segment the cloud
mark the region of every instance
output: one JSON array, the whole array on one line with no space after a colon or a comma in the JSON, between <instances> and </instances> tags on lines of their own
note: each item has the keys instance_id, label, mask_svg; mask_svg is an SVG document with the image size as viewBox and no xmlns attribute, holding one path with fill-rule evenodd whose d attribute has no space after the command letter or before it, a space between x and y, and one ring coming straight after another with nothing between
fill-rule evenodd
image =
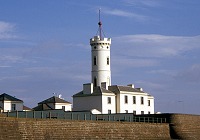
<instances>
[{"instance_id":1,"label":"cloud","mask_svg":"<svg viewBox=\"0 0 200 140\"><path fill-rule=\"evenodd\" d=\"M174 75L174 78L180 80L178 81L183 81L188 83L192 83L199 84L200 82L200 64L195 64L193 65L187 69L179 72L175 77Z\"/></svg>"},{"instance_id":2,"label":"cloud","mask_svg":"<svg viewBox=\"0 0 200 140\"><path fill-rule=\"evenodd\" d=\"M128 35L116 37L113 38L113 46L117 46L117 49L129 50L127 51L121 51L117 50L121 53L124 53L124 55L134 56L141 57L152 57L156 58L161 57L168 57L180 55L183 53L196 48L200 48L199 43L200 45L200 36L191 36L193 37L185 36L168 36L152 34L142 34L140 35Z\"/></svg>"},{"instance_id":3,"label":"cloud","mask_svg":"<svg viewBox=\"0 0 200 140\"><path fill-rule=\"evenodd\" d=\"M13 34L13 33L15 29L15 25L14 24L2 21L0 21L0 40L6 39L10 39L18 37L17 36Z\"/></svg>"},{"instance_id":4,"label":"cloud","mask_svg":"<svg viewBox=\"0 0 200 140\"><path fill-rule=\"evenodd\" d=\"M104 13L109 15L120 16L120 17L133 18L136 20L141 21L147 20L149 18L146 16L142 15L131 12L129 12L117 9L111 9L105 8L101 11Z\"/></svg>"},{"instance_id":5,"label":"cloud","mask_svg":"<svg viewBox=\"0 0 200 140\"><path fill-rule=\"evenodd\" d=\"M73 81L88 81L90 80L90 76L88 72L86 72L86 69L82 68L81 71L82 69L81 73L79 70L81 69L77 69L78 65L80 68L80 65L78 64L73 64L75 65L70 65L70 67L63 66L63 67L56 67L51 66L41 67L33 67L25 68L24 71L26 73L29 75L40 75L40 78L47 79L53 79L69 79ZM85 65L83 64L81 67L82 67Z\"/></svg>"},{"instance_id":6,"label":"cloud","mask_svg":"<svg viewBox=\"0 0 200 140\"><path fill-rule=\"evenodd\" d=\"M118 67L128 68L133 67L143 67L154 66L158 64L158 61L153 59L143 59L129 58L119 57L115 57L112 59L113 65L114 65Z\"/></svg>"},{"instance_id":7,"label":"cloud","mask_svg":"<svg viewBox=\"0 0 200 140\"><path fill-rule=\"evenodd\" d=\"M7 68L12 67L7 65L3 65L1 66L0 67L1 68Z\"/></svg>"},{"instance_id":8,"label":"cloud","mask_svg":"<svg viewBox=\"0 0 200 140\"><path fill-rule=\"evenodd\" d=\"M153 91L162 90L166 88L166 85L165 85L161 83L154 82L144 81L138 80L140 81L136 81L136 84L141 86L144 87L145 87L150 90L150 88L152 92Z\"/></svg>"},{"instance_id":9,"label":"cloud","mask_svg":"<svg viewBox=\"0 0 200 140\"><path fill-rule=\"evenodd\" d=\"M22 57L16 56L6 55L4 55L0 57L0 62L2 62L6 63L4 62L9 63L7 62L11 63L15 63L18 62L23 61Z\"/></svg>"},{"instance_id":10,"label":"cloud","mask_svg":"<svg viewBox=\"0 0 200 140\"><path fill-rule=\"evenodd\" d=\"M173 70L168 70L160 69L162 70L158 69L160 70L153 70L146 72L150 74L154 74L158 75L159 74L169 76L175 76L176 74L177 73Z\"/></svg>"},{"instance_id":11,"label":"cloud","mask_svg":"<svg viewBox=\"0 0 200 140\"><path fill-rule=\"evenodd\" d=\"M160 6L160 1L156 0L124 0L124 3L129 6L142 6L151 7L155 7Z\"/></svg>"}]
</instances>

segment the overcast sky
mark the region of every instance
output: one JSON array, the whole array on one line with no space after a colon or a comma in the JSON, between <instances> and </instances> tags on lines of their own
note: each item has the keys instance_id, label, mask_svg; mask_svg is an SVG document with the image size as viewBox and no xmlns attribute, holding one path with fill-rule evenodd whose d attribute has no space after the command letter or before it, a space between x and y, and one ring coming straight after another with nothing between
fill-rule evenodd
<instances>
[{"instance_id":1,"label":"overcast sky","mask_svg":"<svg viewBox=\"0 0 200 140\"><path fill-rule=\"evenodd\" d=\"M91 54L89 39L96 35L98 28L98 10L101 8L104 36L112 38L111 53L112 85L126 85L131 83L147 92L155 97L155 111L173 113L185 113L200 114L200 20L199 16L200 10L200 0L93 0L14 0L0 0L0 93L6 93L23 100L25 105L29 107L36 107L37 103L53 96L53 93L61 94L65 100L72 102L72 95L82 90L82 84L91 82L91 62L90 58Z\"/></svg>"}]
</instances>

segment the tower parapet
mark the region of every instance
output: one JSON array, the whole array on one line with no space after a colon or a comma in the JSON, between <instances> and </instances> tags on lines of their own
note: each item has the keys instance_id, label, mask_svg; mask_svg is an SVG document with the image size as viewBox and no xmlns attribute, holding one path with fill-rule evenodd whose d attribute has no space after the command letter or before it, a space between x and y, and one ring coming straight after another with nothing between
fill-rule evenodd
<instances>
[{"instance_id":1,"label":"tower parapet","mask_svg":"<svg viewBox=\"0 0 200 140\"><path fill-rule=\"evenodd\" d=\"M100 38L100 36L93 36L95 37L90 39L90 44L91 46L95 45L111 45L111 38ZM95 43L100 43L98 44ZM107 44L105 44L105 43L106 43Z\"/></svg>"}]
</instances>

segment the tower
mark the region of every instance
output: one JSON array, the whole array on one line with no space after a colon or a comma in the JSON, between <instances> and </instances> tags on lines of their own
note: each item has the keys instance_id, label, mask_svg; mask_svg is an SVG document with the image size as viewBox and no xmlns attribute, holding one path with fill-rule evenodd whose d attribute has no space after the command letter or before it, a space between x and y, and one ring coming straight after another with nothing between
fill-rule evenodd
<instances>
[{"instance_id":1,"label":"tower","mask_svg":"<svg viewBox=\"0 0 200 140\"><path fill-rule=\"evenodd\" d=\"M100 9L99 11L99 20L98 25L99 27L98 31L98 35L90 39L91 51L91 64L92 68L91 75L91 80L94 86L95 87L104 85L104 87L110 86L111 84L111 76L110 59L110 52L111 38L104 38L104 36L102 36L103 31L102 28L102 23L100 17Z\"/></svg>"}]
</instances>

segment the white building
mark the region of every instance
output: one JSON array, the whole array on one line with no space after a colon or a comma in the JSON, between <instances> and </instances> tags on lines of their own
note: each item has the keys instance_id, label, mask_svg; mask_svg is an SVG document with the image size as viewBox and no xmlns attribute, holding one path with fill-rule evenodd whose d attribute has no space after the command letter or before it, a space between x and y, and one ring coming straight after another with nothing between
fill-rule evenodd
<instances>
[{"instance_id":1,"label":"white building","mask_svg":"<svg viewBox=\"0 0 200 140\"><path fill-rule=\"evenodd\" d=\"M43 101L38 103L38 106L34 107L33 110L40 111L44 110L48 110L63 109L65 111L71 111L72 109L72 105L71 103L60 98L55 96L51 97Z\"/></svg>"},{"instance_id":2,"label":"white building","mask_svg":"<svg viewBox=\"0 0 200 140\"><path fill-rule=\"evenodd\" d=\"M18 111L23 111L23 101L7 94L5 93L4 93L0 95L0 104L1 112L5 112Z\"/></svg>"},{"instance_id":3,"label":"white building","mask_svg":"<svg viewBox=\"0 0 200 140\"><path fill-rule=\"evenodd\" d=\"M111 38L106 38L102 37L102 24L100 20L98 24L99 26L99 35L94 37L90 39L91 51L91 65L92 69L91 74L91 83L85 84L83 86L83 90L77 94L73 95L73 111L80 111L96 109L103 114L114 113L123 113L146 114L154 114L154 97L143 91L142 88L135 88L133 84L127 86L123 86L111 85L111 80L110 57L110 52Z\"/></svg>"}]
</instances>

